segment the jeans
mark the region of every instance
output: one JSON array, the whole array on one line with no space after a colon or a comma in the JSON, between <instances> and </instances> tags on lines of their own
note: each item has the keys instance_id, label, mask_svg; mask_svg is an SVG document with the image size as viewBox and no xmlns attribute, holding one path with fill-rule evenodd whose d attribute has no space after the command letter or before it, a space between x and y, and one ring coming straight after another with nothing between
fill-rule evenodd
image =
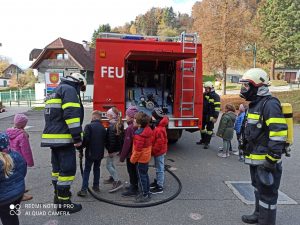
<instances>
[{"instance_id":1,"label":"jeans","mask_svg":"<svg viewBox=\"0 0 300 225\"><path fill-rule=\"evenodd\" d=\"M107 156L106 167L109 173L114 180L114 181L118 181L119 179L115 164L114 165L114 160L115 156L111 157Z\"/></svg>"},{"instance_id":2,"label":"jeans","mask_svg":"<svg viewBox=\"0 0 300 225\"><path fill-rule=\"evenodd\" d=\"M149 177L148 174L148 163L137 163L136 165L138 178L139 184L140 192L145 196L149 195L150 191Z\"/></svg>"},{"instance_id":3,"label":"jeans","mask_svg":"<svg viewBox=\"0 0 300 225\"><path fill-rule=\"evenodd\" d=\"M162 155L154 157L156 172L156 177L158 186L163 187L164 183L164 162L165 154Z\"/></svg>"},{"instance_id":4,"label":"jeans","mask_svg":"<svg viewBox=\"0 0 300 225\"><path fill-rule=\"evenodd\" d=\"M85 166L83 176L82 190L86 190L88 189L88 185L90 173L92 165L93 165L93 172L94 178L93 183L93 187L99 187L100 174L100 170L101 160L102 159L96 160L85 159Z\"/></svg>"},{"instance_id":5,"label":"jeans","mask_svg":"<svg viewBox=\"0 0 300 225\"><path fill-rule=\"evenodd\" d=\"M130 158L127 158L126 160L128 175L129 173L130 183L131 185L137 189L138 185L138 178L135 164L133 164L130 162Z\"/></svg>"},{"instance_id":6,"label":"jeans","mask_svg":"<svg viewBox=\"0 0 300 225\"><path fill-rule=\"evenodd\" d=\"M223 153L228 154L230 149L231 143L231 142L232 141L223 139Z\"/></svg>"}]
</instances>

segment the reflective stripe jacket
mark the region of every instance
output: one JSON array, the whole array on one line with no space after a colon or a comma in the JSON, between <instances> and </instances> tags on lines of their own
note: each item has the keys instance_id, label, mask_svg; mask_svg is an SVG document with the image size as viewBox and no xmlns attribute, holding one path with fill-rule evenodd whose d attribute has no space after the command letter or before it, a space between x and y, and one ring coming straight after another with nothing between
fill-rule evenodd
<instances>
[{"instance_id":1,"label":"reflective stripe jacket","mask_svg":"<svg viewBox=\"0 0 300 225\"><path fill-rule=\"evenodd\" d=\"M204 93L204 98L203 103L204 101L203 110L203 117L206 121L210 121L211 117L217 119L220 111L220 96L214 91L212 91L208 93Z\"/></svg>"},{"instance_id":2,"label":"reflective stripe jacket","mask_svg":"<svg viewBox=\"0 0 300 225\"><path fill-rule=\"evenodd\" d=\"M60 147L68 145L82 141L82 130L83 112L83 108L79 94L79 86L74 82L65 78L62 78L62 81L58 87L54 91L46 100L44 118L45 116L45 125L44 130L42 136L41 147Z\"/></svg>"},{"instance_id":3,"label":"reflective stripe jacket","mask_svg":"<svg viewBox=\"0 0 300 225\"><path fill-rule=\"evenodd\" d=\"M275 163L281 159L282 149L283 151L285 143L287 136L287 126L286 121L282 112L281 107L279 100L273 97L267 96L263 96L265 97L260 97L256 100L251 102L246 116L246 120L244 132L244 137L247 143L245 153L245 163L253 165L258 165L263 164L265 160ZM266 104L262 110L264 102Z\"/></svg>"}]
</instances>

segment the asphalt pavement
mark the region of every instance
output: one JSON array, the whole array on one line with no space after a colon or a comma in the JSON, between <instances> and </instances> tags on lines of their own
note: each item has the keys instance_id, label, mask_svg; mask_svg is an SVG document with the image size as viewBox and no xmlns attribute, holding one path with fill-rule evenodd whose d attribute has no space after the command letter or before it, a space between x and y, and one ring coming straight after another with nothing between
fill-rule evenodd
<instances>
[{"instance_id":1,"label":"asphalt pavement","mask_svg":"<svg viewBox=\"0 0 300 225\"><path fill-rule=\"evenodd\" d=\"M242 224L240 217L245 213L252 213L253 205L245 205L228 187L224 181L249 181L249 167L238 161L238 157L233 155L226 159L217 157L218 147L222 145L222 139L214 137L209 149L205 149L195 144L199 137L199 132L193 133L184 132L182 137L177 144L170 145L166 158L166 164L170 165L173 172L178 176L182 183L182 190L178 197L168 203L148 208L130 208L120 207L97 201L89 195L87 198L81 198L76 195L81 186L81 178L78 168L76 178L72 188L74 202L81 203L83 207L82 211L72 215L64 216L56 216L52 203L53 199L53 189L51 185L51 173L50 152L49 148L40 148L41 134L44 125L42 112L29 111L27 114L29 118L28 129L35 162L35 166L28 169L28 174L26 178L26 186L34 198L30 201L21 203L20 216L20 222L24 225L74 225L78 224L91 225L99 224L104 225L138 224L143 225L191 225L195 224L206 225L238 225ZM298 125L294 127L295 141L293 148L292 157L283 159L283 176L280 190L300 204L300 184L299 180L300 164L300 154L298 150L300 146L300 126ZM277 218L277 225L299 225L300 205L278 205ZM102 183L108 176L103 159L101 169L101 197L122 202L134 203L132 198L125 199L120 196L121 191L110 195L107 191L111 187ZM176 192L178 185L170 175L166 173L166 187L163 194L153 197L153 202L166 198ZM13 116L0 118L0 131L12 126ZM123 182L128 180L125 164L118 163L117 167ZM87 108L85 122L89 122L91 109ZM151 180L156 174L152 167L149 172ZM236 148L238 144L234 143L232 147Z\"/></svg>"}]
</instances>

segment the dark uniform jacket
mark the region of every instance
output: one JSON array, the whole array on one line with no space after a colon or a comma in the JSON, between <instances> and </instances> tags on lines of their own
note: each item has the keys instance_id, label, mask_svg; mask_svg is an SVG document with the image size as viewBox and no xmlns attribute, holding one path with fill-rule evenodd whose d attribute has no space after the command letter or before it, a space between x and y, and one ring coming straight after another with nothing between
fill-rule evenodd
<instances>
[{"instance_id":1,"label":"dark uniform jacket","mask_svg":"<svg viewBox=\"0 0 300 225\"><path fill-rule=\"evenodd\" d=\"M45 125L44 130L42 136L41 147L61 147L69 145L73 143L77 143L82 141L82 125L84 113L83 108L80 97L80 92L79 85L75 82L66 78L62 78L62 80L58 87L55 89L53 93L46 98L45 113L44 112L45 121Z\"/></svg>"},{"instance_id":2,"label":"dark uniform jacket","mask_svg":"<svg viewBox=\"0 0 300 225\"><path fill-rule=\"evenodd\" d=\"M97 160L102 159L104 155L104 151L106 136L106 130L99 120L94 120L90 122L92 123L86 125L84 131L83 146L86 147L85 155L87 159L93 160Z\"/></svg>"},{"instance_id":3,"label":"dark uniform jacket","mask_svg":"<svg viewBox=\"0 0 300 225\"><path fill-rule=\"evenodd\" d=\"M267 160L274 163L278 162L281 158L282 151L284 147L287 136L287 126L286 121L282 112L281 107L279 100L273 97L269 96L263 96L265 97L260 97L256 100L251 102L246 116L246 120L245 127L243 130L244 134L243 134L246 141L245 158L245 163L253 165L259 165L263 164L265 160ZM265 103L264 110L263 107L264 101ZM267 97L270 100L266 101Z\"/></svg>"},{"instance_id":4,"label":"dark uniform jacket","mask_svg":"<svg viewBox=\"0 0 300 225\"><path fill-rule=\"evenodd\" d=\"M208 93L204 93L203 108L203 119L208 122L209 121L213 118L217 119L220 112L220 96L214 91L212 91Z\"/></svg>"}]
</instances>

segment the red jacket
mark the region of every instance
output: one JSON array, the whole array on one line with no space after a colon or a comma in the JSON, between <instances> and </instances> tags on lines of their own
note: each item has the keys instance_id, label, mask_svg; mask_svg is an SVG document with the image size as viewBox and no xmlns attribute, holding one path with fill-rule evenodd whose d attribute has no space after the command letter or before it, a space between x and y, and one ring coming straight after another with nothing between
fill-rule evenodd
<instances>
[{"instance_id":1,"label":"red jacket","mask_svg":"<svg viewBox=\"0 0 300 225\"><path fill-rule=\"evenodd\" d=\"M134 164L138 162L141 163L147 163L149 162L151 158L152 140L152 136L153 132L149 126L144 127L146 128L140 128L136 130L134 136L133 141L133 145L132 154L130 158L130 162Z\"/></svg>"},{"instance_id":2,"label":"red jacket","mask_svg":"<svg viewBox=\"0 0 300 225\"><path fill-rule=\"evenodd\" d=\"M152 150L152 155L155 156L159 156L164 154L167 152L168 144L167 134L166 130L166 126L167 126L169 121L168 117L164 117L155 128L153 133L152 144L153 145Z\"/></svg>"}]
</instances>

